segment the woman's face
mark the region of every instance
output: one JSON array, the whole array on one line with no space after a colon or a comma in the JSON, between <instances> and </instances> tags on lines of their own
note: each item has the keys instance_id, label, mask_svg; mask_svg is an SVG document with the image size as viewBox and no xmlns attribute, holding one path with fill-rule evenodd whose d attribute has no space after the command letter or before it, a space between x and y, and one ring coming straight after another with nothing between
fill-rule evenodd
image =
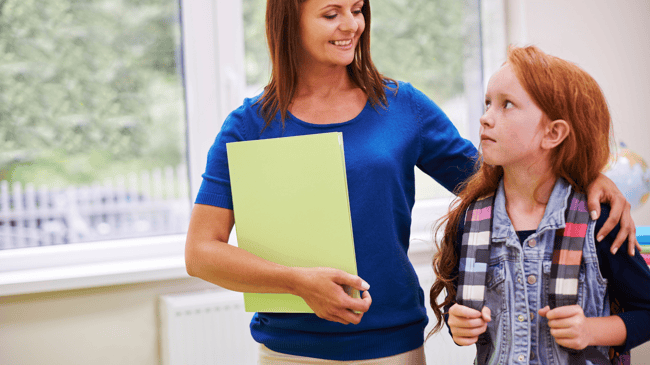
<instances>
[{"instance_id":1,"label":"woman's face","mask_svg":"<svg viewBox=\"0 0 650 365\"><path fill-rule=\"evenodd\" d=\"M300 32L302 49L302 61L308 65L321 66L348 66L354 59L354 54L361 35L365 28L365 20L362 12L363 0L307 0L301 4Z\"/></svg>"}]
</instances>

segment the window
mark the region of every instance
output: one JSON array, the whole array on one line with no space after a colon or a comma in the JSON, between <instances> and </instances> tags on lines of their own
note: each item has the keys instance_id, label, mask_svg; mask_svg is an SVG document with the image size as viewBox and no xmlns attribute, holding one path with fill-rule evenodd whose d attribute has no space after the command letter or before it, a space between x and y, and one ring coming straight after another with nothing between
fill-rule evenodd
<instances>
[{"instance_id":1,"label":"window","mask_svg":"<svg viewBox=\"0 0 650 365\"><path fill-rule=\"evenodd\" d=\"M0 160L0 250L180 233L186 231L190 209L186 160L186 126L180 34L179 6L176 0L73 1L69 0L43 1L2 1L0 46L3 55L0 65L0 87L3 91L0 107L0 139L4 147Z\"/></svg>"},{"instance_id":2,"label":"window","mask_svg":"<svg viewBox=\"0 0 650 365\"><path fill-rule=\"evenodd\" d=\"M19 163L37 155L46 157L43 161L33 160L43 168L19 175L32 178L40 172L45 179L33 180L34 189L21 183L18 188L5 183L0 219L0 238L9 229L13 246L17 235L21 242L29 228L49 229L51 241L41 239L38 246L0 250L0 296L6 295L185 277L183 251L191 198L196 192L208 149L224 116L220 111L233 108L233 101L223 96L235 95L237 86L231 71L242 59L224 55L242 53L243 46L229 44L243 41L241 37L229 37L215 29L216 24L226 29L241 29L240 3L210 0L159 0L83 1L59 0L48 2L29 0L0 2L3 57L0 62L1 102L3 147L0 153L3 173L8 174L7 162L17 165L10 176L20 176L14 171L29 171L29 165ZM89 184L89 189L76 195L92 195L94 186L113 188L115 193L101 199L116 209L146 197L147 193L140 178L142 170L147 171L151 193L157 210L172 210L175 216L162 218L161 226L179 220L181 228L152 230L146 220L154 211L131 209L115 220L117 224L130 224L136 235L112 237L113 221L102 216L85 232L102 235L79 241L54 235L75 220L34 220L15 230L23 216L9 220L5 208L18 204L35 194L38 208L42 183L49 184L56 195L54 201L65 207L69 198L69 186ZM164 201L172 189L177 194L173 210ZM67 176L43 172L67 170L73 172ZM23 105L21 113L8 110ZM154 188L158 175L164 183ZM16 118L5 124L7 113ZM90 153L91 157L77 157L84 152ZM112 179L111 185L103 182L108 178Z\"/></svg>"},{"instance_id":3,"label":"window","mask_svg":"<svg viewBox=\"0 0 650 365\"><path fill-rule=\"evenodd\" d=\"M97 186L114 192L102 199L116 206L174 196L174 215L162 219L183 221L182 228L163 231L155 228L149 210L127 209L114 223L107 215L85 220L86 229L55 242L56 232L79 223L79 215L47 225L57 219L34 219L16 232L17 221L0 208L0 238L12 236L12 245L29 235L28 228L48 230L52 243L75 243L30 247L24 238L16 249L0 250L0 296L5 295L185 277L183 252L189 207L200 185L208 150L228 113L240 105L243 97L258 94L268 80L269 68L263 24L265 0L127 0L47 1L0 1L1 46L4 54L0 64L0 136L4 147L0 150L1 180L21 181L20 188L0 184L0 207L11 206L22 199L24 208L32 195L38 206L43 182L64 207L72 196L90 195ZM481 0L464 0L373 0L372 56L380 71L390 77L408 81L426 93L446 111L466 138L473 139L471 122L482 109L482 68L504 58L503 0ZM443 210L448 201L437 187L423 186L418 176L418 201L414 210L414 237ZM122 226L131 227L131 237L114 235ZM165 182L161 188L153 188L156 177ZM65 60L64 66L56 66L54 60ZM490 27L481 26L481 20L490 22ZM85 188L71 192L69 186ZM450 81L438 75L452 76ZM152 186L149 193L142 186Z\"/></svg>"}]
</instances>

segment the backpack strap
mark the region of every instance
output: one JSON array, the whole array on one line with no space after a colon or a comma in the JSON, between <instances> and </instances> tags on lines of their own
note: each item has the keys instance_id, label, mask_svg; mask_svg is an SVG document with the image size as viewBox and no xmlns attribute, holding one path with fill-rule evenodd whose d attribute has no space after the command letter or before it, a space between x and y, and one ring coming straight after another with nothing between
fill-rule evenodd
<instances>
[{"instance_id":1,"label":"backpack strap","mask_svg":"<svg viewBox=\"0 0 650 365\"><path fill-rule=\"evenodd\" d=\"M484 305L487 266L490 254L489 250L491 240L492 220L493 214L494 194L471 203L466 213L464 229L462 238L461 255L459 259L459 274L456 301L459 304L481 311Z\"/></svg>"},{"instance_id":2,"label":"backpack strap","mask_svg":"<svg viewBox=\"0 0 650 365\"><path fill-rule=\"evenodd\" d=\"M555 234L553 255L550 276L549 305L551 309L562 306L571 305L576 304L578 299L578 282L580 266L582 259L583 245L585 240L589 219L589 215L586 208L587 204L586 195L572 191L568 201L568 207L565 212L566 220L565 228L558 229Z\"/></svg>"},{"instance_id":3,"label":"backpack strap","mask_svg":"<svg viewBox=\"0 0 650 365\"><path fill-rule=\"evenodd\" d=\"M493 214L494 194L478 200L470 205L466 213L459 264L459 275L456 299L457 303L480 311L484 305L484 301L486 286L487 265L489 260ZM582 259L582 250L586 235L589 216L586 208L587 204L586 195L572 191L568 200L569 204L565 211L566 223L564 228L556 230L551 271L549 301L551 309L561 306L576 304L578 298L577 294L580 266Z\"/></svg>"}]
</instances>

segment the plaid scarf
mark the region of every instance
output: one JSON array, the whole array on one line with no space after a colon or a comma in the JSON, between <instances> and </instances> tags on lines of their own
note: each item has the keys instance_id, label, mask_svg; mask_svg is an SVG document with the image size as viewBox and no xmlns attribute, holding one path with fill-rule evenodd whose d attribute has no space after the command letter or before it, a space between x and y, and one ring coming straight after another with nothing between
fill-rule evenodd
<instances>
[{"instance_id":1,"label":"plaid scarf","mask_svg":"<svg viewBox=\"0 0 650 365\"><path fill-rule=\"evenodd\" d=\"M484 305L484 299L486 287L486 275L490 252L494 199L494 194L473 202L469 207L466 214L465 227L463 231L456 303L481 311ZM551 309L561 306L576 304L577 300L578 278L582 256L582 249L586 234L589 217L586 207L586 196L572 191L569 198L569 205L565 212L566 220L565 228L556 229L551 270L549 305Z\"/></svg>"}]
</instances>

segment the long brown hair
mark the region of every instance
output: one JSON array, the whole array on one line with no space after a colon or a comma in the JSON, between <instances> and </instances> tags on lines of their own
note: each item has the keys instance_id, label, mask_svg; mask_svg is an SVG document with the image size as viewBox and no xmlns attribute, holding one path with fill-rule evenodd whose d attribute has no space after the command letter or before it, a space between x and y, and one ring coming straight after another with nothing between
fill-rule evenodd
<instances>
[{"instance_id":1,"label":"long brown hair","mask_svg":"<svg viewBox=\"0 0 650 365\"><path fill-rule=\"evenodd\" d=\"M300 28L301 4L308 0L267 0L266 15L266 34L272 67L272 72L269 83L265 88L261 98L256 102L261 104L260 111L266 123L265 128L269 126L279 110L283 125L287 115L289 106L294 96L298 82L299 59L298 55L301 49ZM359 87L368 97L372 105L386 107L388 102L385 91L389 81L397 87L396 82L380 74L373 63L370 54L370 25L371 19L370 0L364 0L362 11L366 25L355 51L354 60L347 67L347 71L353 83Z\"/></svg>"},{"instance_id":2,"label":"long brown hair","mask_svg":"<svg viewBox=\"0 0 650 365\"><path fill-rule=\"evenodd\" d=\"M513 68L518 80L529 95L544 114L546 122L562 119L570 125L570 132L566 139L551 152L551 165L552 173L567 180L576 191L585 192L589 184L597 177L608 161L610 150L611 119L606 100L596 81L588 74L575 64L547 54L534 46L520 48L511 46L508 50L507 61ZM455 300L456 292L453 283L456 278L451 276L453 270L457 265L459 259L456 255L458 224L470 204L481 197L495 191L503 174L503 167L484 164L479 155L478 171L461 186L458 197L451 206L450 211L436 226L434 233L444 232L433 260L433 267L436 279L430 291L430 304L438 322L430 334L441 330L443 315L442 308ZM446 298L439 305L437 299L444 289L447 293Z\"/></svg>"}]
</instances>

